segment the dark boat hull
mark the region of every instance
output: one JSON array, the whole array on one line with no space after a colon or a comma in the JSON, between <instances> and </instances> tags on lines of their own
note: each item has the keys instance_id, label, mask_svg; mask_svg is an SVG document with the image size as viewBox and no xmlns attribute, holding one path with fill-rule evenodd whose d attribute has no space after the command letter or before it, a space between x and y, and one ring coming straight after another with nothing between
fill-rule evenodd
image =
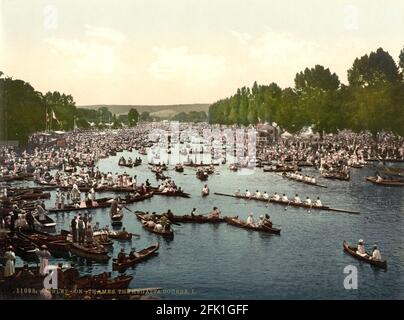
<instances>
[{"instance_id":1,"label":"dark boat hull","mask_svg":"<svg viewBox=\"0 0 404 320\"><path fill-rule=\"evenodd\" d=\"M376 267L384 269L387 269L387 262L383 260L382 261L378 261L370 259L369 257L364 257L356 253L356 249L353 247L349 246L349 245L344 239L343 244L343 246L344 252L348 253L348 254L357 259L364 262Z\"/></svg>"}]
</instances>

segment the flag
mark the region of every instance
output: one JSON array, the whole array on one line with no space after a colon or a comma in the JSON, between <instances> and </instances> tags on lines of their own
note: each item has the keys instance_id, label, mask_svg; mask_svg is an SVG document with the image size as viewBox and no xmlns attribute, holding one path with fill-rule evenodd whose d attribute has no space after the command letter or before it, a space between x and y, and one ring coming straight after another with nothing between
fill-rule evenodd
<instances>
[{"instance_id":1,"label":"flag","mask_svg":"<svg viewBox=\"0 0 404 320\"><path fill-rule=\"evenodd\" d=\"M55 119L57 123L60 124L60 123L55 114L53 110L52 111L52 118L54 121Z\"/></svg>"}]
</instances>

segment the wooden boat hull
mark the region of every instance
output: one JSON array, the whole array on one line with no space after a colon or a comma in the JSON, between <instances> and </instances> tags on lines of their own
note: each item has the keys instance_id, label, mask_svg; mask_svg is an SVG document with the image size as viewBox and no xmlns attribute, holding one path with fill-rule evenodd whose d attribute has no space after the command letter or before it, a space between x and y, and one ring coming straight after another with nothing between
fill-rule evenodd
<instances>
[{"instance_id":1,"label":"wooden boat hull","mask_svg":"<svg viewBox=\"0 0 404 320\"><path fill-rule=\"evenodd\" d=\"M280 235L281 229L265 227L261 227L248 225L246 223L237 221L233 218L227 218L226 221L230 225L245 229L273 234Z\"/></svg>"},{"instance_id":2,"label":"wooden boat hull","mask_svg":"<svg viewBox=\"0 0 404 320\"><path fill-rule=\"evenodd\" d=\"M83 246L76 243L71 243L70 248L70 252L74 255L91 260L102 262L106 262L111 258L108 256L108 252L104 247L100 246L96 246L96 250L90 249L92 248L87 248Z\"/></svg>"},{"instance_id":3,"label":"wooden boat hull","mask_svg":"<svg viewBox=\"0 0 404 320\"><path fill-rule=\"evenodd\" d=\"M356 248L349 246L349 245L344 239L343 243L343 247L344 251L353 257L359 260L369 264L378 268L387 269L387 262L384 260L381 261L373 260L368 257L364 257L356 253Z\"/></svg>"},{"instance_id":4,"label":"wooden boat hull","mask_svg":"<svg viewBox=\"0 0 404 320\"><path fill-rule=\"evenodd\" d=\"M90 207L81 207L77 208L73 206L66 206L62 209L55 208L47 210L51 213L66 212L77 211L90 210L94 210L102 208L106 208L111 206L111 204L112 198L100 198L102 199L98 199L94 200L98 203L98 206Z\"/></svg>"},{"instance_id":5,"label":"wooden boat hull","mask_svg":"<svg viewBox=\"0 0 404 320\"><path fill-rule=\"evenodd\" d=\"M171 230L168 232L164 230L163 232L159 232L154 230L155 229L150 228L144 223L148 221L144 218L143 214L135 213L138 219L142 222L143 228L150 232L158 235L171 240L174 238L174 232Z\"/></svg>"},{"instance_id":6,"label":"wooden boat hull","mask_svg":"<svg viewBox=\"0 0 404 320\"><path fill-rule=\"evenodd\" d=\"M124 270L148 259L155 255L159 248L159 244L158 243L154 245L153 245L138 252L139 256L139 257L127 261L123 263L119 263L118 264L117 259L113 259L113 270L115 270L124 271Z\"/></svg>"},{"instance_id":7,"label":"wooden boat hull","mask_svg":"<svg viewBox=\"0 0 404 320\"><path fill-rule=\"evenodd\" d=\"M378 180L374 177L367 177L366 180L376 185L384 186L389 187L404 187L404 181L396 180L388 180L376 181Z\"/></svg>"},{"instance_id":8,"label":"wooden boat hull","mask_svg":"<svg viewBox=\"0 0 404 320\"><path fill-rule=\"evenodd\" d=\"M296 203L291 201L285 202L281 200L268 199L251 197L240 196L215 192L214 194L217 195L231 197L246 200L251 200L277 204L287 206L300 207L300 208L320 210L328 211L345 213L354 214L360 214L359 212L350 210L341 209L333 208L326 206L320 206L310 205L303 203Z\"/></svg>"}]
</instances>

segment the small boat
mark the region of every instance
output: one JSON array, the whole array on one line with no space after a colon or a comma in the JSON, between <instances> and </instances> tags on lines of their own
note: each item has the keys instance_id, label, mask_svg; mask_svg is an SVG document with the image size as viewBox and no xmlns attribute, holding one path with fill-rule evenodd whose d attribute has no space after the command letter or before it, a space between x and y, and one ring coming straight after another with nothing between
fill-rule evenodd
<instances>
[{"instance_id":1,"label":"small boat","mask_svg":"<svg viewBox=\"0 0 404 320\"><path fill-rule=\"evenodd\" d=\"M230 171L234 171L234 172L238 171L238 166L235 164L230 164L229 169Z\"/></svg>"},{"instance_id":2,"label":"small boat","mask_svg":"<svg viewBox=\"0 0 404 320\"><path fill-rule=\"evenodd\" d=\"M343 243L343 247L344 251L345 252L359 260L370 264L376 267L384 269L387 269L387 263L385 260L377 261L379 260L374 260L370 258L372 256L367 253L367 256L362 256L356 253L357 248L350 246L344 239Z\"/></svg>"},{"instance_id":3,"label":"small boat","mask_svg":"<svg viewBox=\"0 0 404 320\"><path fill-rule=\"evenodd\" d=\"M377 180L377 178L375 177L366 177L366 180L374 184L384 186L385 186L404 187L404 181L400 180L391 180L387 179Z\"/></svg>"},{"instance_id":4,"label":"small boat","mask_svg":"<svg viewBox=\"0 0 404 320\"><path fill-rule=\"evenodd\" d=\"M41 228L53 228L56 226L56 222L51 218L47 215L45 213L44 218L44 220L40 220L38 214L33 214L34 218L37 224L41 226Z\"/></svg>"},{"instance_id":5,"label":"small boat","mask_svg":"<svg viewBox=\"0 0 404 320\"><path fill-rule=\"evenodd\" d=\"M323 178L330 179L346 181L349 181L350 179L350 174L349 172L341 171L335 171L337 172L323 170L321 173L321 175Z\"/></svg>"},{"instance_id":6,"label":"small boat","mask_svg":"<svg viewBox=\"0 0 404 320\"><path fill-rule=\"evenodd\" d=\"M19 194L21 195L12 196L12 200L14 201L25 200L34 200L45 199L49 199L51 195L50 194L49 192L44 193L42 192L31 192L33 193L28 192L27 193Z\"/></svg>"},{"instance_id":7,"label":"small boat","mask_svg":"<svg viewBox=\"0 0 404 320\"><path fill-rule=\"evenodd\" d=\"M156 175L156 179L159 180L165 180L170 178L171 177L165 176L162 172L160 173L161 172L156 172L155 175Z\"/></svg>"},{"instance_id":8,"label":"small boat","mask_svg":"<svg viewBox=\"0 0 404 320\"><path fill-rule=\"evenodd\" d=\"M296 165L273 165L269 166L264 166L263 168L263 172L290 172L301 171L301 169Z\"/></svg>"},{"instance_id":9,"label":"small boat","mask_svg":"<svg viewBox=\"0 0 404 320\"><path fill-rule=\"evenodd\" d=\"M113 214L111 214L111 225L114 226L120 226L122 225L123 213L122 211L118 211L117 213Z\"/></svg>"},{"instance_id":10,"label":"small boat","mask_svg":"<svg viewBox=\"0 0 404 320\"><path fill-rule=\"evenodd\" d=\"M208 173L206 171L198 170L196 173L197 178L202 181L206 181L208 178Z\"/></svg>"},{"instance_id":11,"label":"small boat","mask_svg":"<svg viewBox=\"0 0 404 320\"><path fill-rule=\"evenodd\" d=\"M108 261L110 258L108 255L108 251L105 247L101 245L96 243L88 244L84 244L82 245L78 243L73 243L73 241L70 245L70 252L75 255L84 258L97 261L104 262Z\"/></svg>"},{"instance_id":12,"label":"small boat","mask_svg":"<svg viewBox=\"0 0 404 320\"><path fill-rule=\"evenodd\" d=\"M149 220L145 219L144 214L139 213L135 213L137 217L142 223L143 227L147 230L152 233L157 234L164 237L169 239L173 239L174 237L174 233L172 230L166 231L168 230L158 231L154 230L154 228L152 228L148 227L146 223Z\"/></svg>"},{"instance_id":13,"label":"small boat","mask_svg":"<svg viewBox=\"0 0 404 320\"><path fill-rule=\"evenodd\" d=\"M281 229L274 228L265 226L253 226L249 225L245 222L239 220L238 217L233 217L235 218L227 218L226 221L229 224L237 227L251 230L256 231L264 232L273 234L280 235Z\"/></svg>"},{"instance_id":14,"label":"small boat","mask_svg":"<svg viewBox=\"0 0 404 320\"><path fill-rule=\"evenodd\" d=\"M306 184L323 188L327 188L327 186L316 183L318 182L312 182L304 179L308 177L309 176L303 176L303 180L299 179L293 178L288 173L284 172L283 171L282 177L289 180L298 182Z\"/></svg>"},{"instance_id":15,"label":"small boat","mask_svg":"<svg viewBox=\"0 0 404 320\"><path fill-rule=\"evenodd\" d=\"M118 165L121 166L131 168L134 166L132 165L134 164L130 163L119 162Z\"/></svg>"},{"instance_id":16,"label":"small boat","mask_svg":"<svg viewBox=\"0 0 404 320\"><path fill-rule=\"evenodd\" d=\"M14 251L16 254L18 256L22 259L28 262L39 262L39 258L37 254L38 248L34 243L26 239L18 237L19 236L15 236L13 237L8 237L6 240L7 246L10 245L13 247Z\"/></svg>"},{"instance_id":17,"label":"small boat","mask_svg":"<svg viewBox=\"0 0 404 320\"><path fill-rule=\"evenodd\" d=\"M137 257L130 259L128 256L127 261L119 263L118 264L118 259L113 258L113 270L116 270L123 271L127 268L134 266L136 264L146 260L152 257L157 252L159 248L159 244L158 243L154 245L153 245L138 252L137 253Z\"/></svg>"},{"instance_id":18,"label":"small boat","mask_svg":"<svg viewBox=\"0 0 404 320\"><path fill-rule=\"evenodd\" d=\"M166 192L160 191L159 192L158 187L152 187L152 189L155 195L167 196L172 197L178 197L189 198L191 197L190 194L184 192L181 190L180 192L179 190L171 192Z\"/></svg>"},{"instance_id":19,"label":"small boat","mask_svg":"<svg viewBox=\"0 0 404 320\"><path fill-rule=\"evenodd\" d=\"M108 237L111 239L124 241L128 241L132 240L133 235L132 233L122 232L123 231L119 232L109 230L108 233Z\"/></svg>"},{"instance_id":20,"label":"small boat","mask_svg":"<svg viewBox=\"0 0 404 320\"><path fill-rule=\"evenodd\" d=\"M202 215L185 215L181 216L175 215L173 219L173 222L186 223L219 223L226 222L227 217L210 217Z\"/></svg>"},{"instance_id":21,"label":"small boat","mask_svg":"<svg viewBox=\"0 0 404 320\"><path fill-rule=\"evenodd\" d=\"M175 167L175 171L178 172L184 172L184 168L181 164L177 164Z\"/></svg>"},{"instance_id":22,"label":"small boat","mask_svg":"<svg viewBox=\"0 0 404 320\"><path fill-rule=\"evenodd\" d=\"M69 252L70 242L66 240L66 236L62 234L58 235L52 235L46 232L27 230L23 230L19 229L16 233L18 237L28 240L32 242L38 246L47 245L48 249L53 256L62 257L67 256Z\"/></svg>"},{"instance_id":23,"label":"small boat","mask_svg":"<svg viewBox=\"0 0 404 320\"><path fill-rule=\"evenodd\" d=\"M123 203L128 204L136 202L139 202L150 198L153 197L153 191L150 192L145 194L137 197L132 194L127 195L123 200Z\"/></svg>"}]
</instances>

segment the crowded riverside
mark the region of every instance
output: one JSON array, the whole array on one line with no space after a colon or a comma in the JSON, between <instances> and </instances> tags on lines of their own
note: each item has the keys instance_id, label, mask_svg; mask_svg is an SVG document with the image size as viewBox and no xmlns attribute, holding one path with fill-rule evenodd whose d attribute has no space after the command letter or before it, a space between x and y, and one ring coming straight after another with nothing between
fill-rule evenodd
<instances>
[{"instance_id":1,"label":"crowded riverside","mask_svg":"<svg viewBox=\"0 0 404 320\"><path fill-rule=\"evenodd\" d=\"M349 298L349 292L339 287L345 264L358 266L365 287L377 284L377 289L359 291L360 298L387 297L394 298L394 290L385 291L382 284L399 287L398 276L403 270L404 260L394 241L402 239L403 222L399 215L403 213L404 159L404 138L388 133L355 133L347 130L322 136L311 133L293 135L281 130L263 131L254 126L242 127L193 123L141 122L132 128L60 132L51 139L49 132L37 133L31 136L26 147L4 146L0 148L0 252L1 258L0 293L3 297L42 299L185 299L214 297L225 298L236 289L236 298L302 298L310 292L311 298ZM50 265L58 275L57 285L45 289L44 284ZM264 289L286 281L287 286L274 292ZM317 289L314 279L328 284Z\"/></svg>"}]
</instances>

